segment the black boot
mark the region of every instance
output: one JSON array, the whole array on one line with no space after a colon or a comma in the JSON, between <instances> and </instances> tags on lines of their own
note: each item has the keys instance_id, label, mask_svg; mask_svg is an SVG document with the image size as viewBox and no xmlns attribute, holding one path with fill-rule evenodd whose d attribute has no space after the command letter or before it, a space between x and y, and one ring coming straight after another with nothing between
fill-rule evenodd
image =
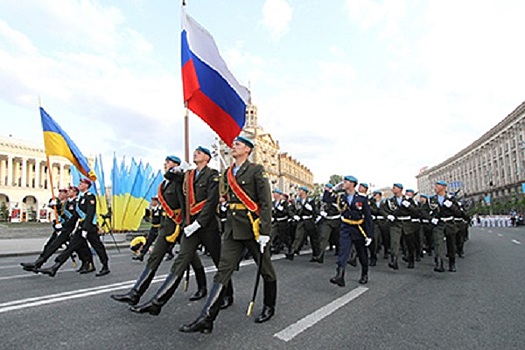
<instances>
[{"instance_id":1,"label":"black boot","mask_svg":"<svg viewBox=\"0 0 525 350\"><path fill-rule=\"evenodd\" d=\"M136 305L151 283L155 275L156 270L152 270L146 267L142 272L132 289L128 293L122 294L115 294L111 295L111 298L117 301L127 303L131 305Z\"/></svg>"},{"instance_id":2,"label":"black boot","mask_svg":"<svg viewBox=\"0 0 525 350\"><path fill-rule=\"evenodd\" d=\"M213 329L213 323L219 312L222 299L224 294L225 286L219 283L215 282L212 287L209 294L205 304L199 316L195 321L187 325L183 325L178 329L182 332L186 332L188 333L192 332L211 333Z\"/></svg>"},{"instance_id":3,"label":"black boot","mask_svg":"<svg viewBox=\"0 0 525 350\"><path fill-rule=\"evenodd\" d=\"M285 253L285 259L293 261L294 259L294 257L295 253L293 252L288 252L290 253Z\"/></svg>"},{"instance_id":4,"label":"black boot","mask_svg":"<svg viewBox=\"0 0 525 350\"><path fill-rule=\"evenodd\" d=\"M445 270L443 265L444 263L442 258L436 256L435 258L435 262L436 264L434 268L434 271L439 272L444 272Z\"/></svg>"},{"instance_id":5,"label":"black boot","mask_svg":"<svg viewBox=\"0 0 525 350\"><path fill-rule=\"evenodd\" d=\"M367 284L368 282L368 274L366 272L362 272L361 277L358 282L360 284Z\"/></svg>"},{"instance_id":6,"label":"black boot","mask_svg":"<svg viewBox=\"0 0 525 350\"><path fill-rule=\"evenodd\" d=\"M148 313L152 315L157 315L160 313L162 306L164 306L172 296L180 283L182 276L178 276L174 273L170 272L163 283L154 296L154 297L144 304L130 307L130 310L136 313Z\"/></svg>"},{"instance_id":7,"label":"black boot","mask_svg":"<svg viewBox=\"0 0 525 350\"><path fill-rule=\"evenodd\" d=\"M56 273L62 264L63 263L58 262L54 262L56 263L52 266L48 268L43 268L35 269L34 271L49 275L50 277L54 277L56 274Z\"/></svg>"},{"instance_id":8,"label":"black boot","mask_svg":"<svg viewBox=\"0 0 525 350\"><path fill-rule=\"evenodd\" d=\"M144 256L142 253L138 255L132 257L132 260L141 261L143 261L144 257Z\"/></svg>"},{"instance_id":9,"label":"black boot","mask_svg":"<svg viewBox=\"0 0 525 350\"><path fill-rule=\"evenodd\" d=\"M203 298L207 295L207 284L205 271L203 267L199 268L194 270L197 283L198 289L195 294L192 295L189 299L190 301L194 301L199 300Z\"/></svg>"},{"instance_id":10,"label":"black boot","mask_svg":"<svg viewBox=\"0 0 525 350\"><path fill-rule=\"evenodd\" d=\"M336 276L332 277L330 280L331 283L336 284L341 287L343 287L345 286L344 275L345 271L344 268L338 266L336 272Z\"/></svg>"},{"instance_id":11,"label":"black boot","mask_svg":"<svg viewBox=\"0 0 525 350\"><path fill-rule=\"evenodd\" d=\"M277 281L264 281L264 301L263 299L264 304L263 309L261 313L255 320L256 323L262 323L267 321L271 319L275 313L275 309L277 289Z\"/></svg>"},{"instance_id":12,"label":"black boot","mask_svg":"<svg viewBox=\"0 0 525 350\"><path fill-rule=\"evenodd\" d=\"M377 262L377 255L375 254L373 254L370 259L369 267L370 266L376 266Z\"/></svg>"},{"instance_id":13,"label":"black boot","mask_svg":"<svg viewBox=\"0 0 525 350\"><path fill-rule=\"evenodd\" d=\"M94 266L93 262L89 262L85 263L83 261L81 268L77 271L81 274L85 274L89 273L94 272L96 271Z\"/></svg>"},{"instance_id":14,"label":"black boot","mask_svg":"<svg viewBox=\"0 0 525 350\"><path fill-rule=\"evenodd\" d=\"M398 260L397 256L393 254L391 254L390 257L390 262L388 264L389 267L395 270L398 270L399 268L398 263L397 259Z\"/></svg>"},{"instance_id":15,"label":"black boot","mask_svg":"<svg viewBox=\"0 0 525 350\"><path fill-rule=\"evenodd\" d=\"M451 272L455 272L457 271L455 263L455 258L449 258L449 267L448 271Z\"/></svg>"},{"instance_id":16,"label":"black boot","mask_svg":"<svg viewBox=\"0 0 525 350\"><path fill-rule=\"evenodd\" d=\"M226 285L222 302L220 306L220 310L225 309L232 305L234 301L233 294L233 287L231 279L230 279L229 283Z\"/></svg>"},{"instance_id":17,"label":"black boot","mask_svg":"<svg viewBox=\"0 0 525 350\"><path fill-rule=\"evenodd\" d=\"M22 263L20 264L26 272L27 271L36 272L35 270L40 268L45 262L45 258L44 260L40 255L35 262L31 263Z\"/></svg>"},{"instance_id":18,"label":"black boot","mask_svg":"<svg viewBox=\"0 0 525 350\"><path fill-rule=\"evenodd\" d=\"M106 275L110 273L110 271L107 263L104 263L101 269L95 276L98 277Z\"/></svg>"}]
</instances>

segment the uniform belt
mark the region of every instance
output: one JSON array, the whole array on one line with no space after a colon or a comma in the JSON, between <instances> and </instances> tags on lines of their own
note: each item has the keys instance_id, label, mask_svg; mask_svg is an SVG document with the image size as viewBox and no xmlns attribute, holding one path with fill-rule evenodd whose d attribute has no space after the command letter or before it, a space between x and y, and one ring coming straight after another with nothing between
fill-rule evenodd
<instances>
[{"instance_id":1,"label":"uniform belt","mask_svg":"<svg viewBox=\"0 0 525 350\"><path fill-rule=\"evenodd\" d=\"M333 215L335 216L326 216L325 219L332 220L338 219L342 216L338 215Z\"/></svg>"},{"instance_id":2,"label":"uniform belt","mask_svg":"<svg viewBox=\"0 0 525 350\"><path fill-rule=\"evenodd\" d=\"M422 223L427 223L431 222L427 219L422 219L422 221L421 219Z\"/></svg>"},{"instance_id":3,"label":"uniform belt","mask_svg":"<svg viewBox=\"0 0 525 350\"><path fill-rule=\"evenodd\" d=\"M444 218L439 219L444 222L446 222L450 221L454 219L454 217L448 217Z\"/></svg>"},{"instance_id":4,"label":"uniform belt","mask_svg":"<svg viewBox=\"0 0 525 350\"><path fill-rule=\"evenodd\" d=\"M465 219L461 218L454 218L454 221L462 221Z\"/></svg>"},{"instance_id":5,"label":"uniform belt","mask_svg":"<svg viewBox=\"0 0 525 350\"><path fill-rule=\"evenodd\" d=\"M158 224L152 224L152 227L154 228L158 228L162 225Z\"/></svg>"},{"instance_id":6,"label":"uniform belt","mask_svg":"<svg viewBox=\"0 0 525 350\"><path fill-rule=\"evenodd\" d=\"M303 220L307 220L312 219L313 216L302 216L301 219Z\"/></svg>"},{"instance_id":7,"label":"uniform belt","mask_svg":"<svg viewBox=\"0 0 525 350\"><path fill-rule=\"evenodd\" d=\"M412 222L420 222L420 219L416 219L418 218L414 219L411 219Z\"/></svg>"},{"instance_id":8,"label":"uniform belt","mask_svg":"<svg viewBox=\"0 0 525 350\"><path fill-rule=\"evenodd\" d=\"M374 217L376 218L372 217L377 220L382 220L386 218L383 216L376 216Z\"/></svg>"},{"instance_id":9,"label":"uniform belt","mask_svg":"<svg viewBox=\"0 0 525 350\"><path fill-rule=\"evenodd\" d=\"M285 217L281 217L283 218L276 218L277 223L278 222L281 222L286 220L289 218Z\"/></svg>"},{"instance_id":10,"label":"uniform belt","mask_svg":"<svg viewBox=\"0 0 525 350\"><path fill-rule=\"evenodd\" d=\"M397 217L397 220L402 221L412 220L411 219L411 217L409 216L404 216L400 217Z\"/></svg>"},{"instance_id":11,"label":"uniform belt","mask_svg":"<svg viewBox=\"0 0 525 350\"><path fill-rule=\"evenodd\" d=\"M227 218L221 218L220 221L222 222L226 222L227 220Z\"/></svg>"},{"instance_id":12,"label":"uniform belt","mask_svg":"<svg viewBox=\"0 0 525 350\"><path fill-rule=\"evenodd\" d=\"M341 220L345 223L349 224L350 225L359 225L363 223L364 221L364 219L356 220L347 219L343 217L341 217Z\"/></svg>"},{"instance_id":13,"label":"uniform belt","mask_svg":"<svg viewBox=\"0 0 525 350\"><path fill-rule=\"evenodd\" d=\"M229 209L232 210L247 210L246 206L244 204L240 203L233 203L229 204Z\"/></svg>"}]
</instances>

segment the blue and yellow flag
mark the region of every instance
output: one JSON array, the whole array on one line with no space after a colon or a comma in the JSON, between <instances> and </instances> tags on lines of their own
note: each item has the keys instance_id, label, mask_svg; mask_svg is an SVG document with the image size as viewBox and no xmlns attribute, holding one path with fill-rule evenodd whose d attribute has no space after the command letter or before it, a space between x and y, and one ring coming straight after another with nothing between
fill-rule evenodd
<instances>
[{"instance_id":1,"label":"blue and yellow flag","mask_svg":"<svg viewBox=\"0 0 525 350\"><path fill-rule=\"evenodd\" d=\"M49 156L61 156L71 161L72 164L85 176L95 181L96 177L95 173L91 170L86 157L84 157L78 148L65 132L51 117L41 106L40 108L40 112L44 138L45 153Z\"/></svg>"}]
</instances>

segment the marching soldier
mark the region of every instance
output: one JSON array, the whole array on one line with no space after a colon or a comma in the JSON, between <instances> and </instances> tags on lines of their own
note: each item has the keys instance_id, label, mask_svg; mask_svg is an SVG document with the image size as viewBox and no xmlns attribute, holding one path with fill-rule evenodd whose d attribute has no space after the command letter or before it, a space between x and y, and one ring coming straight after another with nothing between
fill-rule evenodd
<instances>
[{"instance_id":1,"label":"marching soldier","mask_svg":"<svg viewBox=\"0 0 525 350\"><path fill-rule=\"evenodd\" d=\"M421 230L421 222L419 208L419 204L414 198L416 194L413 189L405 189L405 195L412 205L418 209L417 213L414 212L411 219L411 223L414 241L415 259L417 262L421 261L422 253L421 236L420 238Z\"/></svg>"},{"instance_id":2,"label":"marching soldier","mask_svg":"<svg viewBox=\"0 0 525 350\"><path fill-rule=\"evenodd\" d=\"M370 252L369 266L376 266L377 262L377 251L379 247L379 242L380 242L378 238L379 234L378 234L374 236L375 238L368 246L369 254ZM360 183L358 187L358 192L363 196L367 198L370 206L371 208L371 200L368 196L368 192L369 186L367 183ZM374 233L376 232L374 229ZM372 218L373 220L373 215Z\"/></svg>"},{"instance_id":3,"label":"marching soldier","mask_svg":"<svg viewBox=\"0 0 525 350\"><path fill-rule=\"evenodd\" d=\"M219 200L218 213L218 217L221 237L223 233L225 228L225 224L227 219L227 215L228 205L226 196L221 196Z\"/></svg>"},{"instance_id":4,"label":"marching soldier","mask_svg":"<svg viewBox=\"0 0 525 350\"><path fill-rule=\"evenodd\" d=\"M150 285L163 258L172 248L180 233L183 222L182 208L184 201L184 196L182 190L184 175L180 167L181 161L179 157L171 155L166 157L164 164L164 179L159 186L157 197L163 208L161 223L159 230L159 235L154 244L153 250L149 256L145 267L133 286L131 290L123 294L114 294L110 297L117 301L129 304L133 306L137 304ZM200 269L202 265L199 257L195 253L195 257L192 263L194 270ZM199 285L196 297L201 296L202 292L207 286ZM189 299L194 299L194 295Z\"/></svg>"},{"instance_id":5,"label":"marching soldier","mask_svg":"<svg viewBox=\"0 0 525 350\"><path fill-rule=\"evenodd\" d=\"M313 262L317 261L316 257L319 255L319 241L317 235L315 223L315 219L317 215L316 210L315 203L313 199L307 197L309 190L306 186L301 186L299 189L299 196L296 203L296 212L293 219L297 222L297 224L294 241L292 247L292 252L285 254L287 260L293 260L295 254L298 256L306 236L309 238L312 251L312 257L310 261Z\"/></svg>"},{"instance_id":6,"label":"marching soldier","mask_svg":"<svg viewBox=\"0 0 525 350\"><path fill-rule=\"evenodd\" d=\"M461 212L461 216L454 218L454 222L455 221L459 231L457 235L456 244L457 249L457 254L460 258L464 258L464 243L468 238L468 230L470 219L465 207L464 207L462 202L458 198L458 205Z\"/></svg>"},{"instance_id":7,"label":"marching soldier","mask_svg":"<svg viewBox=\"0 0 525 350\"><path fill-rule=\"evenodd\" d=\"M414 263L415 257L414 239L413 236L414 232L411 223L412 216L415 216L419 213L417 207L403 195L403 185L399 183L394 183L392 189L394 195L386 200L386 204L385 208L387 213L387 218L390 222L390 228L391 248L390 261L388 266L395 270L399 269L398 262L398 258L400 250L400 246L401 238L404 237L408 252L408 265L407 267L411 269L415 267Z\"/></svg>"},{"instance_id":8,"label":"marching soldier","mask_svg":"<svg viewBox=\"0 0 525 350\"><path fill-rule=\"evenodd\" d=\"M96 196L88 191L92 184L91 180L84 178L80 180L78 187L80 192L76 207L76 212L79 218L79 224L68 246L55 260L55 264L48 268L36 270L54 277L58 270L72 254L75 251L80 250L87 240L95 251L102 265L101 269L96 275L97 277L106 275L110 273L108 262L108 256L105 248L99 237L98 231L96 209ZM91 272L95 268L91 268L85 272Z\"/></svg>"},{"instance_id":9,"label":"marching soldier","mask_svg":"<svg viewBox=\"0 0 525 350\"><path fill-rule=\"evenodd\" d=\"M431 211L432 218L434 243L435 251L435 264L434 271L441 272L445 271L443 264L444 250L444 237L446 241L447 254L449 258L449 272L456 272L455 258L456 256L456 236L458 233L458 228L454 221L454 217L458 217L462 215L456 199L447 193L447 182L440 180L436 182L434 187L435 195L429 198L429 204Z\"/></svg>"},{"instance_id":10,"label":"marching soldier","mask_svg":"<svg viewBox=\"0 0 525 350\"><path fill-rule=\"evenodd\" d=\"M220 302L232 275L236 268L245 248L249 250L252 256L256 259L264 284L264 305L261 313L254 321L258 323L266 322L274 316L277 293L277 284L276 275L270 257L269 249L264 249L270 240L272 202L270 185L265 171L262 165L254 164L249 161L248 157L254 147L253 142L239 135L233 142L231 152L234 162L223 174L224 186L223 191L228 194L229 207L225 231L223 237L219 266L214 278L214 283L203 308L199 316L194 322L180 327L180 331L210 333L213 328L213 323L220 310Z\"/></svg>"},{"instance_id":11,"label":"marching soldier","mask_svg":"<svg viewBox=\"0 0 525 350\"><path fill-rule=\"evenodd\" d=\"M352 245L355 245L356 250L361 266L361 277L358 283L363 284L368 283L368 259L367 246L371 243L373 236L373 226L370 208L367 198L358 193L355 188L358 182L354 176L345 176L343 184L344 192L337 195L337 204L341 215L340 238L340 253L338 257L336 275L330 279L330 282L342 287L345 286L344 274Z\"/></svg>"},{"instance_id":12,"label":"marching soldier","mask_svg":"<svg viewBox=\"0 0 525 350\"><path fill-rule=\"evenodd\" d=\"M141 251L137 256L132 257L133 260L143 261L144 256L148 253L150 247L156 239L158 235L158 232L160 227L162 214L162 208L159 204L158 197L151 197L151 205L149 211L149 219L151 223L151 226L147 236L146 243L142 246Z\"/></svg>"},{"instance_id":13,"label":"marching soldier","mask_svg":"<svg viewBox=\"0 0 525 350\"><path fill-rule=\"evenodd\" d=\"M220 257L221 238L215 212L219 202L219 175L217 170L210 168L208 164L211 158L211 152L207 148L200 146L194 150L193 160L198 168L187 171L184 181L184 189L187 205L184 209L188 223L181 238L179 252L164 282L159 288L154 296L147 302L141 305L131 306L131 311L138 313L148 313L152 315L158 315L163 307L170 299L178 287L186 271L197 254L198 247L202 244L209 253L216 267L218 266ZM206 274L202 266L194 271L199 286L206 286ZM229 282L222 307L226 308L234 302ZM203 298L207 292L206 287L198 290L199 295L195 296L190 300L197 300Z\"/></svg>"},{"instance_id":14,"label":"marching soldier","mask_svg":"<svg viewBox=\"0 0 525 350\"><path fill-rule=\"evenodd\" d=\"M333 185L329 183L325 185L323 196L321 200L320 215L321 219L318 225L320 246L320 252L319 256L315 257L316 261L320 263L324 263L324 256L326 249L329 244L330 238L334 235L339 236L340 224L341 226L339 209L337 206L337 195L333 190Z\"/></svg>"},{"instance_id":15,"label":"marching soldier","mask_svg":"<svg viewBox=\"0 0 525 350\"><path fill-rule=\"evenodd\" d=\"M271 247L272 249L272 253L277 254L284 248L286 247L286 251L290 251L292 242L289 235L289 225L288 220L290 217L290 207L288 202L284 196L281 190L277 189L273 189L272 216L272 235L271 233L272 241Z\"/></svg>"},{"instance_id":16,"label":"marching soldier","mask_svg":"<svg viewBox=\"0 0 525 350\"><path fill-rule=\"evenodd\" d=\"M390 252L390 239L389 224L387 220L387 214L385 208L385 204L382 200L382 192L377 190L373 192L373 196L370 201L371 212L374 224L374 235L376 242L377 250L379 251L381 246L383 246L384 252L383 258L387 259Z\"/></svg>"},{"instance_id":17,"label":"marching soldier","mask_svg":"<svg viewBox=\"0 0 525 350\"><path fill-rule=\"evenodd\" d=\"M423 241L422 245L428 256L432 256L433 247L432 226L430 220L432 219L431 212L428 201L428 196L422 193L419 198L420 203L419 207L421 222L421 229Z\"/></svg>"}]
</instances>

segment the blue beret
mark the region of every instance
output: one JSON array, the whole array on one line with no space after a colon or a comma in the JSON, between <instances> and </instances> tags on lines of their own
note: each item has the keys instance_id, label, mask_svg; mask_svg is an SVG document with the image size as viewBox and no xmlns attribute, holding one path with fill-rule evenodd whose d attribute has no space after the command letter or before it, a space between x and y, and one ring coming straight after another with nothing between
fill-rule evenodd
<instances>
[{"instance_id":1,"label":"blue beret","mask_svg":"<svg viewBox=\"0 0 525 350\"><path fill-rule=\"evenodd\" d=\"M369 187L370 186L366 183L360 183L360 185L368 189Z\"/></svg>"},{"instance_id":2,"label":"blue beret","mask_svg":"<svg viewBox=\"0 0 525 350\"><path fill-rule=\"evenodd\" d=\"M376 191L373 191L373 195L380 194L378 195L382 195L382 192L378 190L374 190Z\"/></svg>"},{"instance_id":3,"label":"blue beret","mask_svg":"<svg viewBox=\"0 0 525 350\"><path fill-rule=\"evenodd\" d=\"M179 157L172 155L170 155L166 157L166 161L169 161L167 160L174 162L178 164L181 164L181 161Z\"/></svg>"},{"instance_id":4,"label":"blue beret","mask_svg":"<svg viewBox=\"0 0 525 350\"><path fill-rule=\"evenodd\" d=\"M243 143L249 147L253 149L254 147L254 143L250 140L249 139L242 136L237 136L234 140L234 141L238 141Z\"/></svg>"},{"instance_id":5,"label":"blue beret","mask_svg":"<svg viewBox=\"0 0 525 350\"><path fill-rule=\"evenodd\" d=\"M425 198L429 199L427 198L429 197L425 194L420 194L420 197Z\"/></svg>"},{"instance_id":6,"label":"blue beret","mask_svg":"<svg viewBox=\"0 0 525 350\"><path fill-rule=\"evenodd\" d=\"M272 191L275 193L282 194L282 191L280 189L276 188Z\"/></svg>"},{"instance_id":7,"label":"blue beret","mask_svg":"<svg viewBox=\"0 0 525 350\"><path fill-rule=\"evenodd\" d=\"M207 155L211 158L212 157L211 153L209 149L202 146L199 146L195 149L201 152L206 154Z\"/></svg>"},{"instance_id":8,"label":"blue beret","mask_svg":"<svg viewBox=\"0 0 525 350\"><path fill-rule=\"evenodd\" d=\"M443 180L439 180L437 181L436 182L437 185L447 186L447 182Z\"/></svg>"},{"instance_id":9,"label":"blue beret","mask_svg":"<svg viewBox=\"0 0 525 350\"><path fill-rule=\"evenodd\" d=\"M298 188L300 189L298 190L302 190L306 192L309 192L309 189L307 187L303 186L302 186Z\"/></svg>"},{"instance_id":10,"label":"blue beret","mask_svg":"<svg viewBox=\"0 0 525 350\"><path fill-rule=\"evenodd\" d=\"M325 184L325 186L329 188L333 188L333 184L329 183Z\"/></svg>"},{"instance_id":11,"label":"blue beret","mask_svg":"<svg viewBox=\"0 0 525 350\"><path fill-rule=\"evenodd\" d=\"M415 193L416 192L412 189L406 189L405 192Z\"/></svg>"},{"instance_id":12,"label":"blue beret","mask_svg":"<svg viewBox=\"0 0 525 350\"><path fill-rule=\"evenodd\" d=\"M403 189L403 185L400 183L394 183L393 186L395 187L399 187L397 188Z\"/></svg>"},{"instance_id":13,"label":"blue beret","mask_svg":"<svg viewBox=\"0 0 525 350\"><path fill-rule=\"evenodd\" d=\"M357 178L353 177L355 176L348 175L344 177L344 180L356 183L357 185L358 181Z\"/></svg>"}]
</instances>

